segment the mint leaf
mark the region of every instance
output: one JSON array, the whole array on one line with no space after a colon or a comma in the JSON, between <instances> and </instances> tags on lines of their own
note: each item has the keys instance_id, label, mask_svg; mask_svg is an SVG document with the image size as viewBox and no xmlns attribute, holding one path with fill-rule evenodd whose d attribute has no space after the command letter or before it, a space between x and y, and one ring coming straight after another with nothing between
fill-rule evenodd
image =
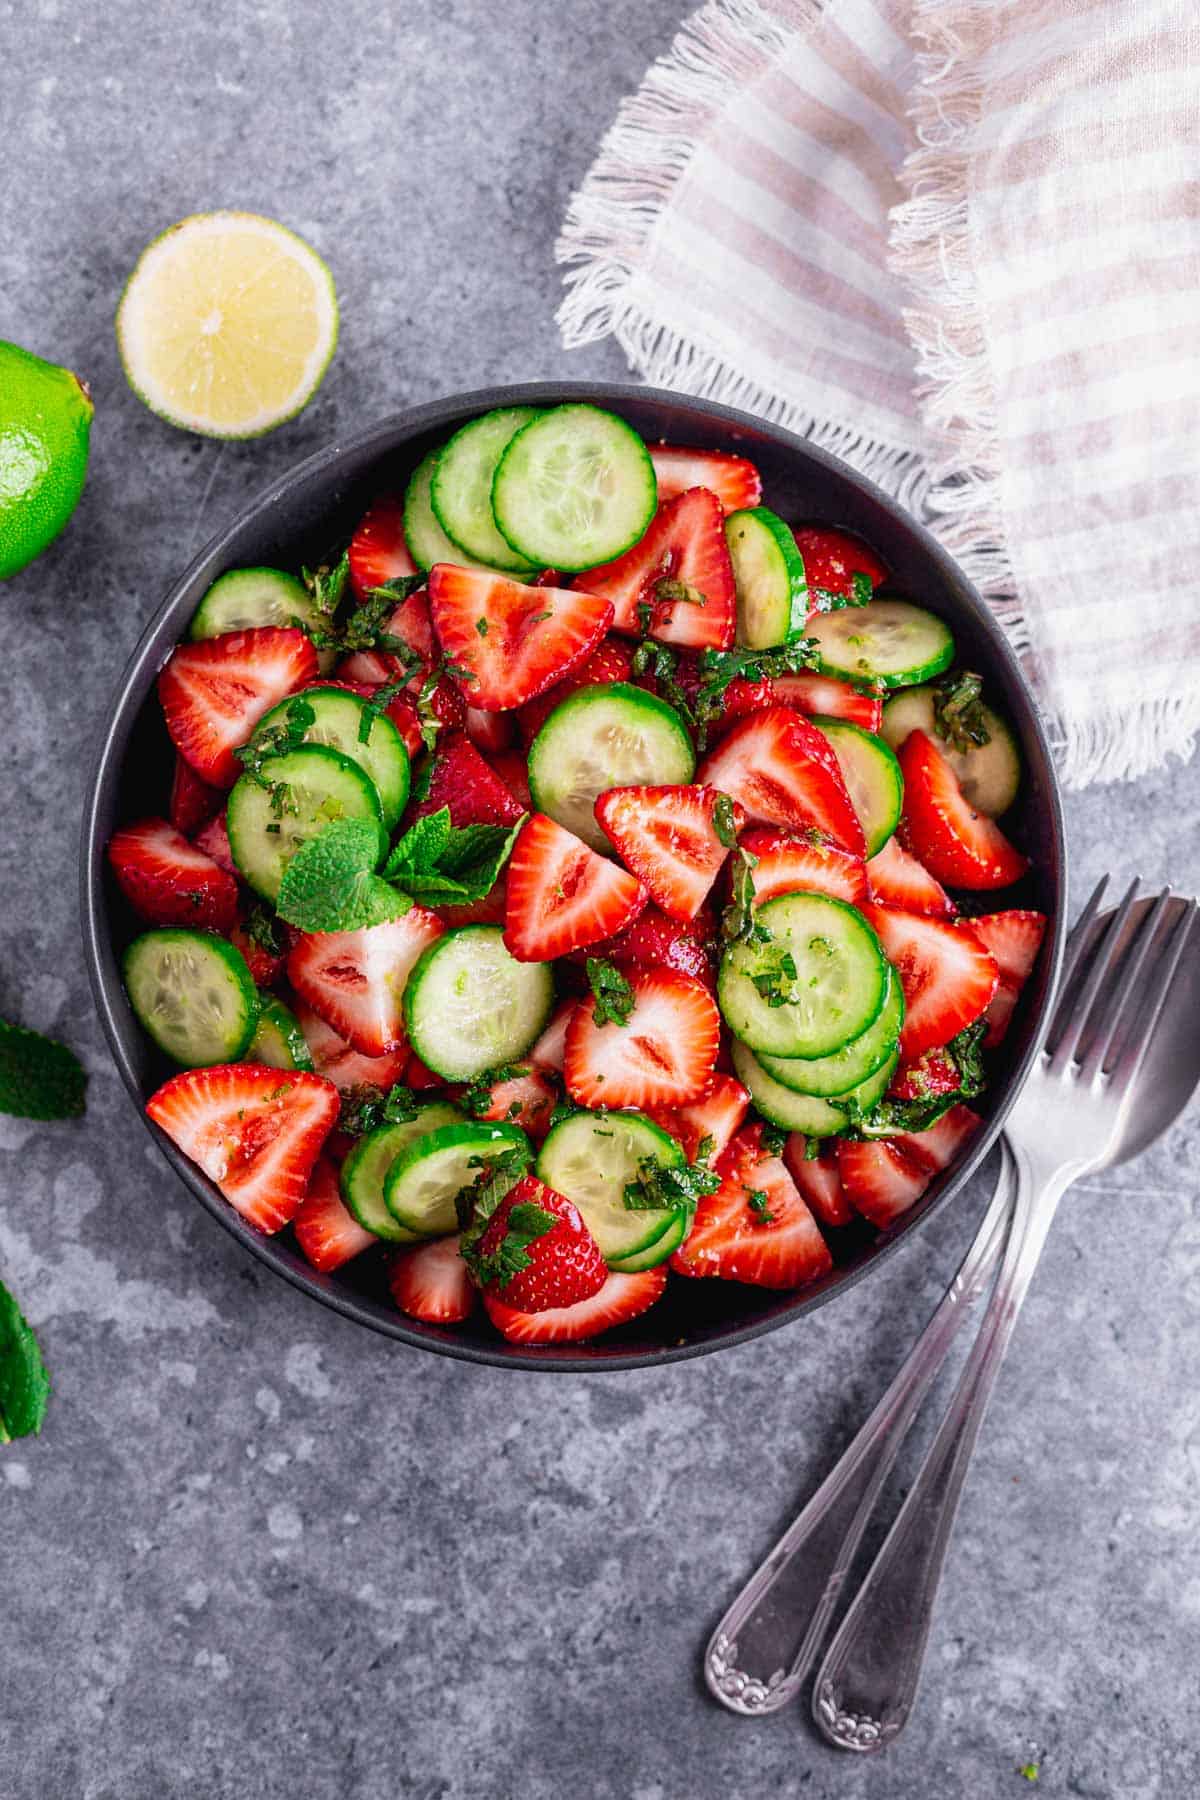
<instances>
[{"instance_id":1,"label":"mint leaf","mask_svg":"<svg viewBox=\"0 0 1200 1800\"><path fill-rule=\"evenodd\" d=\"M729 795L718 791L713 806L712 818L714 830L719 842L726 848L731 848L736 844L737 832L734 810L734 803Z\"/></svg>"},{"instance_id":2,"label":"mint leaf","mask_svg":"<svg viewBox=\"0 0 1200 1800\"><path fill-rule=\"evenodd\" d=\"M49 1378L34 1334L7 1288L0 1281L0 1443L40 1432L50 1390Z\"/></svg>"},{"instance_id":3,"label":"mint leaf","mask_svg":"<svg viewBox=\"0 0 1200 1800\"><path fill-rule=\"evenodd\" d=\"M819 647L816 639L805 638L783 646L770 649L735 648L727 651L704 649L696 660L701 681L692 706L697 732L698 749L705 749L709 724L721 717L727 690L732 681L740 677L750 680L767 680L819 667Z\"/></svg>"},{"instance_id":4,"label":"mint leaf","mask_svg":"<svg viewBox=\"0 0 1200 1800\"><path fill-rule=\"evenodd\" d=\"M743 1191L746 1195L749 1207L759 1221L764 1224L774 1223L775 1216L770 1210L770 1196L766 1190L748 1188L743 1185Z\"/></svg>"},{"instance_id":5,"label":"mint leaf","mask_svg":"<svg viewBox=\"0 0 1200 1800\"><path fill-rule=\"evenodd\" d=\"M0 1112L38 1120L49 1121L81 1116L84 1110L86 1075L76 1056L61 1043L0 1019Z\"/></svg>"},{"instance_id":6,"label":"mint leaf","mask_svg":"<svg viewBox=\"0 0 1200 1800\"><path fill-rule=\"evenodd\" d=\"M754 912L755 891L752 873L758 862L757 857L739 845L730 860L731 873L730 900L722 916L720 929L722 938L727 944L763 942L769 937L765 928L756 923Z\"/></svg>"},{"instance_id":7,"label":"mint leaf","mask_svg":"<svg viewBox=\"0 0 1200 1800\"><path fill-rule=\"evenodd\" d=\"M343 820L330 823L317 837L300 846L285 869L276 906L280 918L308 933L364 929L402 916L410 907L412 901L374 873L380 844L375 827L363 820Z\"/></svg>"},{"instance_id":8,"label":"mint leaf","mask_svg":"<svg viewBox=\"0 0 1200 1800\"><path fill-rule=\"evenodd\" d=\"M933 707L936 730L943 740L956 750L964 753L991 740L981 699L982 679L978 674L968 671L954 671L933 683Z\"/></svg>"},{"instance_id":9,"label":"mint leaf","mask_svg":"<svg viewBox=\"0 0 1200 1800\"><path fill-rule=\"evenodd\" d=\"M586 961L586 975L594 999L593 1020L598 1027L611 1023L620 1026L626 1025L634 1005L634 994L631 985L619 968L604 959L588 957Z\"/></svg>"},{"instance_id":10,"label":"mint leaf","mask_svg":"<svg viewBox=\"0 0 1200 1800\"><path fill-rule=\"evenodd\" d=\"M988 1026L987 1018L981 1018L957 1034L938 1054L952 1062L958 1076L958 1086L953 1091L910 1100L884 1098L864 1114L843 1098L837 1103L844 1107L856 1135L867 1138L882 1138L898 1133L917 1133L929 1129L955 1106L978 1096L986 1084L982 1045Z\"/></svg>"},{"instance_id":11,"label":"mint leaf","mask_svg":"<svg viewBox=\"0 0 1200 1800\"><path fill-rule=\"evenodd\" d=\"M629 1210L686 1209L694 1207L700 1198L716 1192L722 1186L720 1178L706 1166L702 1158L692 1165L664 1165L652 1156L639 1162L636 1180L626 1184L623 1191L624 1206Z\"/></svg>"},{"instance_id":12,"label":"mint leaf","mask_svg":"<svg viewBox=\"0 0 1200 1800\"><path fill-rule=\"evenodd\" d=\"M476 1247L494 1213L507 1195L523 1177L533 1157L532 1146L525 1144L508 1146L495 1157L473 1156L468 1163L480 1171L475 1179L460 1189L455 1197L455 1207L460 1233L460 1251L473 1273L478 1263Z\"/></svg>"},{"instance_id":13,"label":"mint leaf","mask_svg":"<svg viewBox=\"0 0 1200 1800\"><path fill-rule=\"evenodd\" d=\"M552 1230L559 1221L556 1215L535 1201L520 1201L513 1206L506 1219L504 1234L497 1246L485 1255L475 1255L474 1272L477 1280L483 1285L494 1281L501 1289L532 1262L528 1247Z\"/></svg>"},{"instance_id":14,"label":"mint leaf","mask_svg":"<svg viewBox=\"0 0 1200 1800\"><path fill-rule=\"evenodd\" d=\"M409 872L429 872L434 870L450 839L452 827L449 806L444 807L417 820L394 846L384 866L384 874L390 877L402 868Z\"/></svg>"},{"instance_id":15,"label":"mint leaf","mask_svg":"<svg viewBox=\"0 0 1200 1800\"><path fill-rule=\"evenodd\" d=\"M510 855L524 816L515 826L475 825L461 828L451 827L448 807L417 822L396 845L386 863L384 873L417 900L433 903L461 904L484 898L494 885Z\"/></svg>"}]
</instances>

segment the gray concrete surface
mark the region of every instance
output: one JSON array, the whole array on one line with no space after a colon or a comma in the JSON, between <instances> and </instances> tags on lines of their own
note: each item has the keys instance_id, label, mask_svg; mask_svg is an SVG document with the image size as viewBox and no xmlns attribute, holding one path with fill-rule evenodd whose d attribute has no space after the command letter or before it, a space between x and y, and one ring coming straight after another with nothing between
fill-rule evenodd
<instances>
[{"instance_id":1,"label":"gray concrete surface","mask_svg":"<svg viewBox=\"0 0 1200 1800\"><path fill-rule=\"evenodd\" d=\"M716 1614L872 1403L952 1269L983 1198L978 1190L853 1297L803 1325L715 1359L645 1375L521 1378L412 1354L367 1337L262 1273L198 1210L146 1143L94 1026L77 937L75 849L86 750L129 649L174 572L249 493L312 447L403 404L498 378L624 373L612 347L566 358L557 346L552 241L567 198L622 95L672 35L682 0L443 1L72 6L0 2L0 333L86 373L98 401L92 473L77 521L46 559L2 591L0 1009L79 1044L93 1078L87 1121L54 1129L0 1119L0 1265L43 1334L57 1389L44 1438L0 1451L0 1794L7 1800L508 1800L959 1799L1027 1793L1019 1765L1040 1760L1038 1792L1118 1800L1180 1800L1200 1788L1196 1673L1200 1658L1200 1211L1196 1115L1143 1162L1076 1193L1057 1226L986 1431L955 1542L918 1719L885 1761L852 1762L821 1746L798 1713L752 1724L717 1711L697 1684L697 1653ZM333 264L343 303L342 345L317 404L268 442L225 448L175 433L146 414L121 380L110 324L120 285L145 240L180 215L219 204L264 209L308 235ZM1104 867L1195 884L1200 872L1195 768L1069 803L1077 898Z\"/></svg>"}]
</instances>

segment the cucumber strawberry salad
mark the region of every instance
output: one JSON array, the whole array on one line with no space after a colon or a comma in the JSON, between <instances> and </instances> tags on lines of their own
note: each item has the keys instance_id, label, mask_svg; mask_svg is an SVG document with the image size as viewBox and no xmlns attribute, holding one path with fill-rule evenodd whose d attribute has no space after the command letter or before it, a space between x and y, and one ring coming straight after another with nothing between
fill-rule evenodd
<instances>
[{"instance_id":1,"label":"cucumber strawberry salad","mask_svg":"<svg viewBox=\"0 0 1200 1800\"><path fill-rule=\"evenodd\" d=\"M888 1228L960 1154L980 1122L972 1106L1034 962L1046 921L1009 895L1029 866L1000 823L1022 779L1017 744L938 616L887 589L887 570L868 546L838 529L778 517L751 461L723 452L647 443L612 412L575 405L505 408L472 420L420 462L403 493L373 503L344 552L317 570L234 569L215 582L159 676L158 693L175 757L166 816L124 825L108 845L114 878L145 927L123 953L129 1002L175 1072L148 1101L148 1114L261 1232L290 1228L312 1266L327 1273L383 1245L395 1304L421 1321L463 1322L480 1306L502 1337L529 1345L587 1339L645 1313L674 1277L794 1289L824 1277L869 1228Z\"/></svg>"}]
</instances>

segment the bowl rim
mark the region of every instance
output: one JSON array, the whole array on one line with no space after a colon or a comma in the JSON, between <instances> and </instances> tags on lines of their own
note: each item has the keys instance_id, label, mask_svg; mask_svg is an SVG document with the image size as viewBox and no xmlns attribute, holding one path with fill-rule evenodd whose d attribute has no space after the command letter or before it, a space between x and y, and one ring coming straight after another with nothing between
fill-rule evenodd
<instances>
[{"instance_id":1,"label":"bowl rim","mask_svg":"<svg viewBox=\"0 0 1200 1800\"><path fill-rule=\"evenodd\" d=\"M502 384L457 393L404 410L317 449L268 482L192 557L148 619L118 679L97 736L82 812L80 843L80 919L89 982L109 1050L144 1127L194 1197L254 1257L308 1297L393 1342L485 1366L525 1370L599 1372L658 1367L715 1353L773 1332L843 1295L883 1265L964 1185L989 1154L1044 1041L1059 980L1066 931L1067 853L1060 786L1048 736L1035 694L1008 639L974 586L927 528L884 490L833 454L775 421L687 393L626 382L562 380ZM1028 723L1040 752L1056 868L1048 871L1057 900L1042 949L1049 962L1040 1009L1030 1023L1028 1042L983 1128L964 1156L934 1182L920 1206L876 1242L868 1258L812 1293L797 1289L792 1305L702 1338L649 1350L567 1345L552 1348L458 1338L449 1330L379 1314L368 1300L282 1253L275 1240L256 1231L145 1113L143 1091L129 1052L130 1022L117 1011L123 991L104 906L102 816L108 792L118 789L127 739L164 657L163 647L180 641L174 615L201 572L222 573L221 559L246 527L314 475L333 476L343 458L393 455L414 438L476 412L507 406L577 402L619 407L624 403L656 404L693 413L699 426L709 419L730 430L770 439L788 453L816 464L897 519L967 605L992 654L1027 701Z\"/></svg>"}]
</instances>

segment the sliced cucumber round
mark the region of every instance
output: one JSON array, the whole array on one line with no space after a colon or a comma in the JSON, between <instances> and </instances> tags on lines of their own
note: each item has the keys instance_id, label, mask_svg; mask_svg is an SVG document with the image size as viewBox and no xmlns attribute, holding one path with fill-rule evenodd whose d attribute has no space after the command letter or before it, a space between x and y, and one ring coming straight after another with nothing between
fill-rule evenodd
<instances>
[{"instance_id":1,"label":"sliced cucumber round","mask_svg":"<svg viewBox=\"0 0 1200 1800\"><path fill-rule=\"evenodd\" d=\"M657 505L657 480L649 452L639 435L617 415L585 403L558 406L540 414L511 439L500 459L492 486L492 511L501 532L515 550L534 564L575 573L613 560L639 540L650 523Z\"/></svg>"},{"instance_id":2,"label":"sliced cucumber round","mask_svg":"<svg viewBox=\"0 0 1200 1800\"><path fill-rule=\"evenodd\" d=\"M129 944L122 961L125 985L135 1013L146 1031L166 1054L186 1069L232 1062L244 1056L254 1036L259 1004L257 991L243 955L226 940L208 933L180 927L148 931Z\"/></svg>"},{"instance_id":3,"label":"sliced cucumber round","mask_svg":"<svg viewBox=\"0 0 1200 1800\"><path fill-rule=\"evenodd\" d=\"M935 615L906 601L875 598L863 607L851 607L817 615L809 625L809 634L818 641L822 672L847 680L877 680L890 689L927 681L947 668L954 660L954 640L946 624Z\"/></svg>"},{"instance_id":4,"label":"sliced cucumber round","mask_svg":"<svg viewBox=\"0 0 1200 1800\"><path fill-rule=\"evenodd\" d=\"M484 1071L519 1060L538 1038L554 1005L554 982L550 963L517 961L506 948L500 925L472 924L450 930L426 948L414 966L403 992L405 1023L416 1054L431 1070L451 1081L470 1080Z\"/></svg>"},{"instance_id":5,"label":"sliced cucumber round","mask_svg":"<svg viewBox=\"0 0 1200 1800\"><path fill-rule=\"evenodd\" d=\"M265 785L250 773L241 776L230 793L226 821L231 851L239 872L256 893L274 904L278 897L284 869L301 844L318 835L332 821L344 818L362 819L378 826L381 858L388 845L376 786L359 764L330 747L306 744L263 764Z\"/></svg>"},{"instance_id":6,"label":"sliced cucumber round","mask_svg":"<svg viewBox=\"0 0 1200 1800\"><path fill-rule=\"evenodd\" d=\"M655 1267L664 1262L687 1239L695 1216L692 1208L674 1208L671 1220L666 1229L654 1242L644 1248L629 1255L611 1260L610 1267L619 1273L631 1273Z\"/></svg>"},{"instance_id":7,"label":"sliced cucumber round","mask_svg":"<svg viewBox=\"0 0 1200 1800\"><path fill-rule=\"evenodd\" d=\"M829 741L835 753L852 803L862 825L867 844L867 857L875 855L893 834L899 822L903 801L903 778L894 752L881 738L850 722L820 715L812 720Z\"/></svg>"},{"instance_id":8,"label":"sliced cucumber round","mask_svg":"<svg viewBox=\"0 0 1200 1800\"><path fill-rule=\"evenodd\" d=\"M904 1017L903 989L890 964L887 971L885 999L878 1015L865 1032L831 1055L814 1059L784 1058L761 1052L757 1059L763 1069L773 1080L796 1092L822 1097L845 1095L869 1079L896 1051Z\"/></svg>"},{"instance_id":9,"label":"sliced cucumber round","mask_svg":"<svg viewBox=\"0 0 1200 1800\"><path fill-rule=\"evenodd\" d=\"M691 782L695 767L694 749L679 714L668 703L628 683L586 686L573 693L549 715L531 745L528 758L530 792L534 806L600 852L611 853L611 845L594 817L594 804L599 795L614 787L629 785L677 785Z\"/></svg>"},{"instance_id":10,"label":"sliced cucumber round","mask_svg":"<svg viewBox=\"0 0 1200 1800\"><path fill-rule=\"evenodd\" d=\"M923 686L904 691L889 699L883 710L882 736L897 751L911 732L920 728L936 743L954 771L970 807L990 817L1001 817L1016 800L1021 778L1021 762L1015 739L1005 720L983 703L980 708L988 737L987 743L962 749L943 738L936 724L934 688Z\"/></svg>"},{"instance_id":11,"label":"sliced cucumber round","mask_svg":"<svg viewBox=\"0 0 1200 1800\"><path fill-rule=\"evenodd\" d=\"M732 1032L751 1048L779 1056L816 1058L831 1054L864 1032L879 1013L885 997L888 966L877 937L860 913L845 902L823 895L803 892L779 896L756 909L756 924L769 934L764 942L730 944L722 958L718 983L719 1006Z\"/></svg>"},{"instance_id":12,"label":"sliced cucumber round","mask_svg":"<svg viewBox=\"0 0 1200 1800\"><path fill-rule=\"evenodd\" d=\"M745 1045L735 1041L731 1053L736 1076L750 1092L754 1106L769 1122L789 1131L798 1131L809 1137L826 1137L847 1131L851 1121L846 1106L850 1102L865 1111L883 1097L899 1057L895 1050L880 1069L858 1088L838 1097L838 1102L793 1091L775 1080Z\"/></svg>"},{"instance_id":13,"label":"sliced cucumber round","mask_svg":"<svg viewBox=\"0 0 1200 1800\"><path fill-rule=\"evenodd\" d=\"M410 784L410 762L405 742L390 717L370 707L360 695L339 688L315 686L290 696L264 715L256 727L251 742L262 740L267 732L285 723L289 707L298 699L308 703L315 715L314 723L305 730L302 743L329 746L360 765L372 781L378 793L384 823L389 829L397 823L408 799Z\"/></svg>"},{"instance_id":14,"label":"sliced cucumber round","mask_svg":"<svg viewBox=\"0 0 1200 1800\"><path fill-rule=\"evenodd\" d=\"M725 533L734 572L737 606L737 642L750 648L766 648L786 644L805 635L809 597L804 561L790 528L770 509L761 506L732 512L725 521Z\"/></svg>"},{"instance_id":15,"label":"sliced cucumber round","mask_svg":"<svg viewBox=\"0 0 1200 1800\"><path fill-rule=\"evenodd\" d=\"M419 568L428 572L437 562L472 568L483 568L496 573L491 565L478 561L451 539L441 526L432 506L432 483L439 453L436 448L428 453L410 478L404 501L404 535L409 551ZM502 572L510 579L524 581L528 577L524 574L511 568Z\"/></svg>"},{"instance_id":16,"label":"sliced cucumber round","mask_svg":"<svg viewBox=\"0 0 1200 1800\"><path fill-rule=\"evenodd\" d=\"M478 1122L444 1125L404 1147L385 1175L383 1191L386 1205L395 1222L421 1237L440 1236L458 1229L455 1199L462 1189L473 1186L488 1163L514 1149L530 1150L528 1138L516 1126Z\"/></svg>"},{"instance_id":17,"label":"sliced cucumber round","mask_svg":"<svg viewBox=\"0 0 1200 1800\"><path fill-rule=\"evenodd\" d=\"M433 470L430 501L436 518L448 536L471 556L500 569L527 571L540 566L517 554L497 527L492 511L491 492L494 475L501 457L515 433L540 415L539 410L521 406L494 410L462 426L439 452Z\"/></svg>"},{"instance_id":18,"label":"sliced cucumber round","mask_svg":"<svg viewBox=\"0 0 1200 1800\"><path fill-rule=\"evenodd\" d=\"M260 991L258 1020L252 1040L246 1053L246 1060L290 1071L313 1071L314 1065L303 1031L291 1010L274 995Z\"/></svg>"},{"instance_id":19,"label":"sliced cucumber round","mask_svg":"<svg viewBox=\"0 0 1200 1800\"><path fill-rule=\"evenodd\" d=\"M348 1154L341 1168L339 1182L341 1193L348 1209L360 1224L380 1237L395 1242L417 1242L421 1235L399 1224L384 1202L384 1181L393 1163L402 1151L435 1131L462 1122L462 1115L458 1108L445 1102L435 1102L421 1108L413 1119L380 1127L360 1138Z\"/></svg>"},{"instance_id":20,"label":"sliced cucumber round","mask_svg":"<svg viewBox=\"0 0 1200 1800\"><path fill-rule=\"evenodd\" d=\"M236 631L269 627L298 627L306 631L329 624L306 587L296 576L273 568L257 567L227 571L207 591L191 621L189 635L192 640L206 639ZM318 662L322 672L328 672L336 660L336 650L326 649L318 651Z\"/></svg>"},{"instance_id":21,"label":"sliced cucumber round","mask_svg":"<svg viewBox=\"0 0 1200 1800\"><path fill-rule=\"evenodd\" d=\"M649 1158L666 1167L681 1167L687 1160L678 1141L641 1114L578 1112L557 1124L546 1137L535 1167L540 1180L575 1203L607 1261L629 1267L650 1267L667 1256L675 1246L661 1243L678 1218L676 1208L630 1209L624 1203L624 1187L637 1179L640 1164ZM628 1264L625 1259L645 1256L650 1260ZM661 1257L650 1254L661 1246Z\"/></svg>"}]
</instances>

